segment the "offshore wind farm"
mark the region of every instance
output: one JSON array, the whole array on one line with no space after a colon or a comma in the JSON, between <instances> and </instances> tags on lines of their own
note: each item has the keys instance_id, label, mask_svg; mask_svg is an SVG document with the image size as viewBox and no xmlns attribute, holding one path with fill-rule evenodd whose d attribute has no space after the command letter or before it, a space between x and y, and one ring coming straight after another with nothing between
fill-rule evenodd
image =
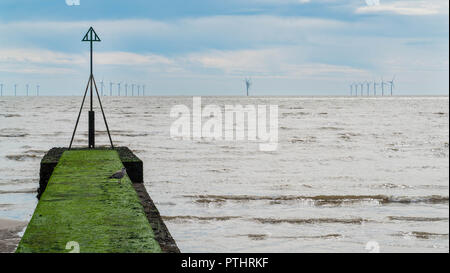
<instances>
[{"instance_id":1,"label":"offshore wind farm","mask_svg":"<svg viewBox=\"0 0 450 273\"><path fill-rule=\"evenodd\" d=\"M7 84L0 81L0 96L40 96L41 86L38 82L35 85L31 84L23 84L23 89L19 88L22 86L19 84ZM135 96L134 91L128 94L128 87L129 85L133 86L133 91L135 86L142 90L143 92L136 93L136 96L145 96L145 84L130 84L127 82L109 82L110 89L110 93L104 92L105 85L103 80L99 83L101 96L118 96ZM57 94L46 92L47 97L48 96L56 95ZM121 83L124 88L124 92L121 94ZM65 89L62 86L61 89Z\"/></svg>"},{"instance_id":2,"label":"offshore wind farm","mask_svg":"<svg viewBox=\"0 0 450 273\"><path fill-rule=\"evenodd\" d=\"M354 82L349 85L350 89L350 96L358 96L358 89L359 91L359 96L377 96L377 91L377 86L379 86L381 90L381 93L378 93L378 95L384 96L386 95L393 96L394 94L395 83L394 83L396 76L394 76L391 81L387 81L385 82L382 77L381 80L377 82L376 80L370 81L368 81ZM389 93L385 94L385 87L386 85L389 89ZM366 85L365 93L364 92L364 85ZM359 89L357 88L360 87Z\"/></svg>"},{"instance_id":3,"label":"offshore wind farm","mask_svg":"<svg viewBox=\"0 0 450 273\"><path fill-rule=\"evenodd\" d=\"M350 91L349 96L377 96L377 87L378 85L381 91L378 95L383 96L387 95L392 96L394 95L395 83L395 76L389 81L385 81L382 79L379 81L367 81L353 82L349 85ZM128 83L130 81L122 81L118 82L108 81L109 85L109 96L141 96L145 96L145 84ZM0 83L0 96L5 96L12 95L17 96L17 88L18 84L13 84L14 92L8 92L4 83ZM32 95L39 96L40 84L35 85L36 91L32 94L29 92L30 88L30 84L25 84L25 91L22 95L28 96ZM253 83L250 77L244 78L245 88L244 93L246 96L250 96L250 89ZM108 96L108 92L104 92L105 82L103 78L99 85L100 87L100 92L101 96ZM129 85L131 89L129 94L128 90ZM258 93L254 93L253 96L258 96ZM385 86L387 87L386 92L388 93L385 93ZM136 86L137 93L134 92ZM121 85L123 89L121 94ZM21 93L19 89L19 97ZM342 96L345 96L344 91Z\"/></svg>"}]
</instances>

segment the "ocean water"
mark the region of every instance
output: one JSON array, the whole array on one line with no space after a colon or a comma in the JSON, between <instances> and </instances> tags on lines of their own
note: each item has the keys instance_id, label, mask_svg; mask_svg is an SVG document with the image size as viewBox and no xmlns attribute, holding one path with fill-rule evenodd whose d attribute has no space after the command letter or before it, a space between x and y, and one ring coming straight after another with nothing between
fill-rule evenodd
<instances>
[{"instance_id":1,"label":"ocean water","mask_svg":"<svg viewBox=\"0 0 450 273\"><path fill-rule=\"evenodd\" d=\"M144 162L145 185L182 252L369 252L372 246L381 252L449 252L449 97L379 97L375 98L321 97L202 97L202 104L231 105L279 105L279 138L277 150L269 152L259 151L257 142L247 141L183 140L170 138L170 127L174 119L169 116L171 107L178 104L192 107L192 97L104 97L103 102L115 145L130 147ZM36 197L40 159L49 148L68 145L81 101L81 97L0 97L0 219L29 220L37 203ZM87 112L83 112L74 144L78 146L87 145ZM107 145L108 141L99 109L97 109L97 145Z\"/></svg>"}]
</instances>

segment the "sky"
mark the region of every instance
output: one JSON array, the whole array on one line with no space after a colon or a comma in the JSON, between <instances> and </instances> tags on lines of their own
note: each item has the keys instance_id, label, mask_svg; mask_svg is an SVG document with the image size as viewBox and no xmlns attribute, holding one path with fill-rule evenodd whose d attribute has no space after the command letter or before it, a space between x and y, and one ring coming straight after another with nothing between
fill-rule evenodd
<instances>
[{"instance_id":1,"label":"sky","mask_svg":"<svg viewBox=\"0 0 450 273\"><path fill-rule=\"evenodd\" d=\"M94 44L94 75L98 86L103 80L105 93L109 94L111 81L115 95L120 81L123 95L126 83L131 93L131 85L145 85L146 95L243 95L245 91L244 78L250 77L252 82L251 95L349 95L352 82L391 80L395 76L395 95L449 95L449 0L188 0L122 0L0 0L0 80L5 95L12 95L16 83L18 95L24 95L26 83L30 86L30 94L34 94L39 83L41 95L82 95L89 76L89 43L80 41L91 25L102 41Z\"/></svg>"}]
</instances>

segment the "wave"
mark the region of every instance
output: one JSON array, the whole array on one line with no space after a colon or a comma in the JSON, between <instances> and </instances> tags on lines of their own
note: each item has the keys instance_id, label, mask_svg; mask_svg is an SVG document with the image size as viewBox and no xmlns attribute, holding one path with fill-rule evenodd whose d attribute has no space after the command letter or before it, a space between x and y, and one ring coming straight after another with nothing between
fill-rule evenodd
<instances>
[{"instance_id":1,"label":"wave","mask_svg":"<svg viewBox=\"0 0 450 273\"><path fill-rule=\"evenodd\" d=\"M418 217L400 216L389 216L387 217L389 220L396 221L410 221L415 222L413 221L420 222L429 222L444 221L448 221L449 219L450 218L434 217Z\"/></svg>"},{"instance_id":2,"label":"wave","mask_svg":"<svg viewBox=\"0 0 450 273\"><path fill-rule=\"evenodd\" d=\"M161 216L163 220L172 221L226 221L239 219L240 220L256 222L264 224L280 224L284 223L293 224L354 224L360 224L374 221L370 220L361 218L349 218L345 219L337 218L247 218L239 216L195 216L187 215L185 216Z\"/></svg>"},{"instance_id":3,"label":"wave","mask_svg":"<svg viewBox=\"0 0 450 273\"><path fill-rule=\"evenodd\" d=\"M137 133L132 133L125 131L110 131L110 134L115 136L130 137L144 137L152 135L149 133L143 133L135 132ZM107 131L97 130L96 133L96 135L106 135L107 133ZM82 135L86 137L88 137L88 132L83 132Z\"/></svg>"},{"instance_id":4,"label":"wave","mask_svg":"<svg viewBox=\"0 0 450 273\"><path fill-rule=\"evenodd\" d=\"M391 196L387 203L401 203L405 204L418 203L439 204L445 204L449 202L449 197L447 196L432 195L430 196L426 196L406 197L392 197Z\"/></svg>"},{"instance_id":5,"label":"wave","mask_svg":"<svg viewBox=\"0 0 450 273\"><path fill-rule=\"evenodd\" d=\"M21 115L17 114L0 114L0 117L10 118L13 117L21 117Z\"/></svg>"},{"instance_id":6,"label":"wave","mask_svg":"<svg viewBox=\"0 0 450 273\"><path fill-rule=\"evenodd\" d=\"M251 240L264 240L269 238L274 239L328 239L344 237L340 234L330 234L311 236L274 236L270 234L239 234L231 237L247 237Z\"/></svg>"},{"instance_id":7,"label":"wave","mask_svg":"<svg viewBox=\"0 0 450 273\"><path fill-rule=\"evenodd\" d=\"M433 233L418 231L412 231L410 232L402 232L394 234L392 234L392 236L396 236L409 237L414 237L418 239L428 239L439 238L443 238L447 237L448 239L449 234Z\"/></svg>"},{"instance_id":8,"label":"wave","mask_svg":"<svg viewBox=\"0 0 450 273\"><path fill-rule=\"evenodd\" d=\"M25 137L29 135L29 134L24 132L19 129L11 129L8 128L0 130L0 137L14 138L19 137Z\"/></svg>"},{"instance_id":9,"label":"wave","mask_svg":"<svg viewBox=\"0 0 450 273\"><path fill-rule=\"evenodd\" d=\"M253 220L264 224L280 224L284 223L293 224L361 224L373 221L369 220L361 218L350 218L346 219L336 218L317 218L295 219L288 219L268 218L253 218Z\"/></svg>"},{"instance_id":10,"label":"wave","mask_svg":"<svg viewBox=\"0 0 450 273\"><path fill-rule=\"evenodd\" d=\"M5 157L10 160L21 161L25 160L26 159L34 159L40 157L42 157L46 152L47 151L43 150L30 149L28 150L22 154L16 155L6 155Z\"/></svg>"},{"instance_id":11,"label":"wave","mask_svg":"<svg viewBox=\"0 0 450 273\"><path fill-rule=\"evenodd\" d=\"M336 131L340 131L344 130L344 128L331 126L323 126L325 127L320 127L317 129L322 130L329 130Z\"/></svg>"},{"instance_id":12,"label":"wave","mask_svg":"<svg viewBox=\"0 0 450 273\"><path fill-rule=\"evenodd\" d=\"M350 141L351 140L355 137L359 136L361 135L357 133L353 133L350 132L346 133L340 133L338 134L339 138L346 141Z\"/></svg>"},{"instance_id":13,"label":"wave","mask_svg":"<svg viewBox=\"0 0 450 273\"><path fill-rule=\"evenodd\" d=\"M301 138L294 136L291 140L290 138L290 142L294 144L297 143L312 143L317 142L317 138L313 136L309 136L305 138Z\"/></svg>"},{"instance_id":14,"label":"wave","mask_svg":"<svg viewBox=\"0 0 450 273\"><path fill-rule=\"evenodd\" d=\"M444 190L448 190L449 186L439 185L412 185L400 184L388 183L384 183L382 184L375 184L369 185L369 188L376 189L429 189Z\"/></svg>"},{"instance_id":15,"label":"wave","mask_svg":"<svg viewBox=\"0 0 450 273\"><path fill-rule=\"evenodd\" d=\"M37 189L33 188L35 189L27 189L11 190L0 190L0 194L9 194L26 193L36 193L37 191Z\"/></svg>"},{"instance_id":16,"label":"wave","mask_svg":"<svg viewBox=\"0 0 450 273\"><path fill-rule=\"evenodd\" d=\"M437 204L445 204L449 202L449 197L436 195L428 196L418 196L414 197L404 196L369 195L329 195L307 196L297 196L293 195L283 196L263 196L241 195L183 195L183 197L192 198L196 199L195 202L200 203L209 203L231 201L241 202L252 201L302 201L311 202L317 205L339 205L347 203L374 202L381 204L399 203L404 204L422 203Z\"/></svg>"},{"instance_id":17,"label":"wave","mask_svg":"<svg viewBox=\"0 0 450 273\"><path fill-rule=\"evenodd\" d=\"M449 115L447 113L443 112L436 112L432 114L442 116Z\"/></svg>"},{"instance_id":18,"label":"wave","mask_svg":"<svg viewBox=\"0 0 450 273\"><path fill-rule=\"evenodd\" d=\"M5 157L10 160L21 161L25 160L26 159L35 159L41 157L41 156L33 154L23 154L21 155L6 155Z\"/></svg>"},{"instance_id":19,"label":"wave","mask_svg":"<svg viewBox=\"0 0 450 273\"><path fill-rule=\"evenodd\" d=\"M187 215L183 216L162 216L160 217L164 220L172 221L170 220L189 220L208 221L224 221L241 218L240 216L194 216Z\"/></svg>"},{"instance_id":20,"label":"wave","mask_svg":"<svg viewBox=\"0 0 450 273\"><path fill-rule=\"evenodd\" d=\"M282 113L283 118L284 117L293 116L302 116L309 115L312 113L306 112L285 112L287 113Z\"/></svg>"},{"instance_id":21,"label":"wave","mask_svg":"<svg viewBox=\"0 0 450 273\"><path fill-rule=\"evenodd\" d=\"M207 170L208 172L219 173L227 173L231 171L231 169L226 168L222 168L220 169L215 169Z\"/></svg>"},{"instance_id":22,"label":"wave","mask_svg":"<svg viewBox=\"0 0 450 273\"><path fill-rule=\"evenodd\" d=\"M386 183L382 183L384 184L376 184L368 186L371 188L378 189L393 189L397 188L404 189L412 189L413 187L413 186L402 184Z\"/></svg>"}]
</instances>

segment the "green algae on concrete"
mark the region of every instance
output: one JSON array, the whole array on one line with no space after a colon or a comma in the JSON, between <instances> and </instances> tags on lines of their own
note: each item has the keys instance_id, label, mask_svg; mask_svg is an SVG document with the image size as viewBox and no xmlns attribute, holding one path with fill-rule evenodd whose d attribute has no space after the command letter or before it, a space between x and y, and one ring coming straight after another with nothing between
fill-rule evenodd
<instances>
[{"instance_id":1,"label":"green algae on concrete","mask_svg":"<svg viewBox=\"0 0 450 273\"><path fill-rule=\"evenodd\" d=\"M106 178L123 167L117 151L111 150L76 150L74 151L65 151L61 157L36 208L35 212L16 251L20 253L33 252L70 252L66 248L67 243L73 241L77 242L80 248L80 252L119 253L134 252L161 252L161 250L136 193L128 176L124 177L120 185L116 180Z\"/></svg>"}]
</instances>

